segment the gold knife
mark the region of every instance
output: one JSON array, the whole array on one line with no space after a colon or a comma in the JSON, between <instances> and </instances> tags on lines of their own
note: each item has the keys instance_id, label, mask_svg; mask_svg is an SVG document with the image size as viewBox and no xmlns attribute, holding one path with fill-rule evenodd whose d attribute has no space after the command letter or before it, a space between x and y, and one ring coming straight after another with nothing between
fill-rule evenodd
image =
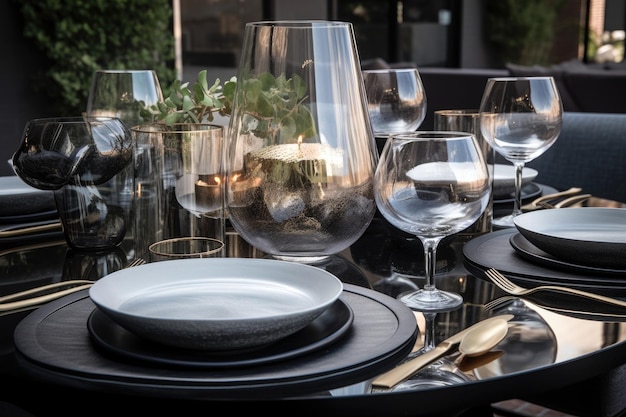
<instances>
[{"instance_id":1,"label":"gold knife","mask_svg":"<svg viewBox=\"0 0 626 417\"><path fill-rule=\"evenodd\" d=\"M515 317L511 314L494 316L481 321L457 333L441 342L434 348L414 358L407 361L375 378L372 382L372 387L383 388L391 388L401 382L408 378L419 370L450 352L459 344L464 336L474 328L493 320L504 320L508 321Z\"/></svg>"}]
</instances>

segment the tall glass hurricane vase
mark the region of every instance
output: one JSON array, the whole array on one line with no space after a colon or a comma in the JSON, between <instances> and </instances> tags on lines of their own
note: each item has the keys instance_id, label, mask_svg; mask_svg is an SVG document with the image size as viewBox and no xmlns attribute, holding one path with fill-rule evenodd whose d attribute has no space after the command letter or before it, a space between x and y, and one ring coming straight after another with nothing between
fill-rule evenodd
<instances>
[{"instance_id":1,"label":"tall glass hurricane vase","mask_svg":"<svg viewBox=\"0 0 626 417\"><path fill-rule=\"evenodd\" d=\"M521 194L522 176L524 165L542 154L554 144L558 137L561 129L563 108L553 77L506 77L488 79L480 106L480 123L482 136L488 141L492 148L515 166L515 192L514 207L511 215L493 219L493 225L501 228L514 227L514 217L521 214Z\"/></svg>"},{"instance_id":2,"label":"tall glass hurricane vase","mask_svg":"<svg viewBox=\"0 0 626 417\"><path fill-rule=\"evenodd\" d=\"M347 248L361 236L372 219L376 209L373 192L373 179L378 157L367 109L367 102L351 23L318 21L249 22L246 26L236 89L230 121L227 161L227 206L233 227L250 244L278 259L318 263Z\"/></svg>"}]
</instances>

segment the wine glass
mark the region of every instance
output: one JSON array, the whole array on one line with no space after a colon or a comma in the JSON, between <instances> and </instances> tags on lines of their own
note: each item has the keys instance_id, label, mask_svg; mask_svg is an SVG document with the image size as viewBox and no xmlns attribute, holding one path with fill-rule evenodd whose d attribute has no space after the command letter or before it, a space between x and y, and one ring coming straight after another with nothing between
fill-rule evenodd
<instances>
[{"instance_id":1,"label":"wine glass","mask_svg":"<svg viewBox=\"0 0 626 417\"><path fill-rule=\"evenodd\" d=\"M489 175L486 163L472 134L462 132L434 131L391 135L383 150L375 175L374 195L377 206L384 218L396 227L419 238L424 248L426 280L423 288L399 296L401 301L414 310L430 312L446 311L460 307L463 298L458 294L437 289L434 282L437 246L443 238L464 230L478 219L487 206L491 194Z\"/></svg>"},{"instance_id":2,"label":"wine glass","mask_svg":"<svg viewBox=\"0 0 626 417\"><path fill-rule=\"evenodd\" d=\"M397 133L411 132L417 130L425 118L427 105L426 94L418 70L414 68L395 68L391 69L365 70L362 71L368 104L368 110L371 126L380 152L390 134Z\"/></svg>"},{"instance_id":3,"label":"wine glass","mask_svg":"<svg viewBox=\"0 0 626 417\"><path fill-rule=\"evenodd\" d=\"M116 117L122 120L129 129L144 122L139 112L144 108L149 107L163 101L163 96L159 81L155 71L151 70L97 70L93 75L92 81L88 97L86 113L89 116L101 116Z\"/></svg>"},{"instance_id":4,"label":"wine glass","mask_svg":"<svg viewBox=\"0 0 626 417\"><path fill-rule=\"evenodd\" d=\"M521 196L522 174L524 165L542 154L554 144L561 130L563 107L553 77L507 77L503 78L490 78L487 82L480 105L480 124L483 137L488 141L492 148L515 166L515 198L512 214L492 220L493 225L501 228L514 227L513 219L521 213Z\"/></svg>"},{"instance_id":5,"label":"wine glass","mask_svg":"<svg viewBox=\"0 0 626 417\"><path fill-rule=\"evenodd\" d=\"M416 131L425 118L426 110L426 96L420 76L416 68L395 68L393 69L366 70L362 71L368 102L368 110L372 127L374 134L385 134L409 132Z\"/></svg>"}]
</instances>

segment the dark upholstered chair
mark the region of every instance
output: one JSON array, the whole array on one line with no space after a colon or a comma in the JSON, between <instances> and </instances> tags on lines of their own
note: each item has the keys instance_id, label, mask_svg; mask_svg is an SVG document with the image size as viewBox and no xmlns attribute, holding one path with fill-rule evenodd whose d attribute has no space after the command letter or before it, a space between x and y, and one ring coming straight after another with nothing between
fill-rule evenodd
<instances>
[{"instance_id":1,"label":"dark upholstered chair","mask_svg":"<svg viewBox=\"0 0 626 417\"><path fill-rule=\"evenodd\" d=\"M626 202L626 114L590 113L565 112L560 138L543 154L526 165L538 170L539 174L534 181L560 189L564 189L574 186L582 187L584 193L589 193L597 197Z\"/></svg>"}]
</instances>

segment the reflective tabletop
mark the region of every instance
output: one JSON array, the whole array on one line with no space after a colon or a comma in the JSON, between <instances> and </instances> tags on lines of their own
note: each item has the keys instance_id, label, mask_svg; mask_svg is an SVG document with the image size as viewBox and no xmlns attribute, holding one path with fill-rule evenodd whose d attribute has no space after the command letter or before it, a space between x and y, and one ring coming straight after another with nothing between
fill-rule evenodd
<instances>
[{"instance_id":1,"label":"reflective tabletop","mask_svg":"<svg viewBox=\"0 0 626 417\"><path fill-rule=\"evenodd\" d=\"M467 264L463 247L476 239L485 239L488 235L473 237L458 235L442 241L438 254L436 277L438 287L460 293L464 299L462 307L454 311L438 313L430 323L436 343L482 319L499 314L513 314L507 337L495 348L505 353L487 363L477 364L464 372L461 382L445 386L394 391L371 388L370 379L346 386L321 389L296 395L284 395L279 392L261 395L246 395L234 401L209 396L204 397L174 390L164 395L126 385L117 389L100 389L89 383L81 384L80 378L46 378L29 370L14 347L13 332L22 320L40 310L30 309L0 313L0 372L6 388L0 391L0 400L39 415L48 415L53 411L71 415L83 415L85 408L74 401L78 396L104 412L117 412L120 400L149 412L158 412L170 406L186 413L206 411L212 405L228 405L230 411L241 411L253 407L276 414L325 413L368 416L419 415L457 415L463 411L506 399L545 394L610 372L624 363L626 356L626 312L605 312L597 305L586 305L579 300L550 297L511 299L491 311L483 308L486 303L504 295L485 276L480 266ZM423 285L424 268L421 243L416 238L400 232L377 215L363 236L348 249L317 265L336 275L346 284L394 298L403 292ZM49 283L79 278L94 280L127 266L129 257L123 248L100 254L77 252L68 248L60 235L48 235L17 247L15 243L0 248L0 296ZM227 235L226 257L261 258L268 256L252 247L231 230ZM424 341L426 318L420 313L414 313L419 329L414 349L419 349ZM455 352L445 358L454 367L459 365L459 353ZM35 396L43 401L32 401Z\"/></svg>"}]
</instances>

